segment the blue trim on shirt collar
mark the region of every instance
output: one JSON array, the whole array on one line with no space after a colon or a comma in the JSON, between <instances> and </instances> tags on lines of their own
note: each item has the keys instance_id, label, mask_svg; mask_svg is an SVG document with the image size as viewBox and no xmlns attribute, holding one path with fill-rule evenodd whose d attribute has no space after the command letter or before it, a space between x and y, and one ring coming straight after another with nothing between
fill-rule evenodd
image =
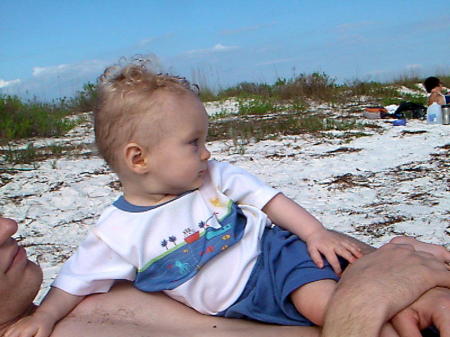
<instances>
[{"instance_id":1,"label":"blue trim on shirt collar","mask_svg":"<svg viewBox=\"0 0 450 337\"><path fill-rule=\"evenodd\" d=\"M164 205L180 198L194 191L196 190L191 190L186 192L169 201L160 204L148 206L140 206L132 204L125 199L123 195L118 198L114 203L113 201L113 206L114 206L123 211L136 213L148 211Z\"/></svg>"}]
</instances>

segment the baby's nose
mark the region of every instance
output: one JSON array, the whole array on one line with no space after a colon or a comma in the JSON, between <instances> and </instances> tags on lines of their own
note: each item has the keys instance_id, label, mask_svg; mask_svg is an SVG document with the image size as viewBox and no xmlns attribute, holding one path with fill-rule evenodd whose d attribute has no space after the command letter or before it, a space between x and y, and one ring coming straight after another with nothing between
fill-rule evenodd
<instances>
[{"instance_id":1,"label":"baby's nose","mask_svg":"<svg viewBox=\"0 0 450 337\"><path fill-rule=\"evenodd\" d=\"M209 150L205 147L204 146L202 153L201 159L204 160L208 160L211 156L211 154Z\"/></svg>"}]
</instances>

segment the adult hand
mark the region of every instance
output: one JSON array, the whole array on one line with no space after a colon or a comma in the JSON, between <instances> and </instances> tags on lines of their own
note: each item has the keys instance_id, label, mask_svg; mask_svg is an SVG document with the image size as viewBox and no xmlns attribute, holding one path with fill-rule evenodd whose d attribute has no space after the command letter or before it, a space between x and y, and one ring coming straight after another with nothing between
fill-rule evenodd
<instances>
[{"instance_id":1,"label":"adult hand","mask_svg":"<svg viewBox=\"0 0 450 337\"><path fill-rule=\"evenodd\" d=\"M415 250L419 251L426 252L433 255L440 260L445 263L450 264L450 251L443 246L419 241L412 237L404 236L399 236L394 238L389 242L397 244L407 244L413 246Z\"/></svg>"},{"instance_id":2,"label":"adult hand","mask_svg":"<svg viewBox=\"0 0 450 337\"><path fill-rule=\"evenodd\" d=\"M432 325L434 325L440 332L440 337L450 337L450 289L437 287L430 290L424 294L407 308L398 313L392 320L392 324L401 337L422 337L420 331Z\"/></svg>"},{"instance_id":3,"label":"adult hand","mask_svg":"<svg viewBox=\"0 0 450 337\"><path fill-rule=\"evenodd\" d=\"M437 286L450 287L450 272L444 262L425 252L415 251L413 246L407 245L390 243L356 261L345 270L329 305L326 316L322 336L326 337L343 336L351 337L355 336L378 336L382 325L421 296L425 292ZM430 313L429 308L422 306L422 312Z\"/></svg>"},{"instance_id":4,"label":"adult hand","mask_svg":"<svg viewBox=\"0 0 450 337\"><path fill-rule=\"evenodd\" d=\"M420 251L416 251L413 246L402 244L387 244L376 251L357 261L344 272L338 287L353 289L357 287L365 288L367 292L382 292L388 296L389 304L389 313L390 317L414 301L421 295L428 290L438 286L450 288L450 272L443 261L426 252Z\"/></svg>"}]
</instances>

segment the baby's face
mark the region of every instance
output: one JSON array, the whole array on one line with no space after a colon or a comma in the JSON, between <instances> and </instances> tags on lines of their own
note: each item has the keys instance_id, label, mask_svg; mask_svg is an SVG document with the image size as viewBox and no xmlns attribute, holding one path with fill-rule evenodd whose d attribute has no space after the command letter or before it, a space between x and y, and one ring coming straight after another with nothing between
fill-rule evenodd
<instances>
[{"instance_id":1,"label":"baby's face","mask_svg":"<svg viewBox=\"0 0 450 337\"><path fill-rule=\"evenodd\" d=\"M208 119L206 111L201 101L193 94L176 95L171 93L165 93L162 98L161 111L161 120L162 138L157 144L152 146L149 152L149 157L152 179L157 181L159 187L164 193L177 195L201 186L207 173L207 162L210 157L210 153L205 146L208 130Z\"/></svg>"}]
</instances>

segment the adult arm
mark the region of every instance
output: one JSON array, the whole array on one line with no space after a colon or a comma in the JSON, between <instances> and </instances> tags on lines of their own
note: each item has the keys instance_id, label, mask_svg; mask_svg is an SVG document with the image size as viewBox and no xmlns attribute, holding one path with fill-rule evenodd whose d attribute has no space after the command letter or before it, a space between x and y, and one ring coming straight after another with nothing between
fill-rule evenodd
<instances>
[{"instance_id":1,"label":"adult arm","mask_svg":"<svg viewBox=\"0 0 450 337\"><path fill-rule=\"evenodd\" d=\"M319 337L319 329L314 327L279 326L259 323L251 321L210 316L201 314L161 293L144 293L136 289L129 282L120 282L112 288L110 292L102 294L90 295L70 314L57 324L51 337L108 337L136 336L151 337L245 337L253 336L266 337Z\"/></svg>"},{"instance_id":2,"label":"adult arm","mask_svg":"<svg viewBox=\"0 0 450 337\"><path fill-rule=\"evenodd\" d=\"M436 286L450 287L450 273L445 263L428 253L416 251L411 245L387 244L376 251L355 262L346 269L329 304L321 337L336 337L340 336L355 337L360 336L375 337L379 335L381 327L397 313L411 304L423 294ZM424 304L420 304L416 309L423 313L433 313L435 309Z\"/></svg>"}]
</instances>

